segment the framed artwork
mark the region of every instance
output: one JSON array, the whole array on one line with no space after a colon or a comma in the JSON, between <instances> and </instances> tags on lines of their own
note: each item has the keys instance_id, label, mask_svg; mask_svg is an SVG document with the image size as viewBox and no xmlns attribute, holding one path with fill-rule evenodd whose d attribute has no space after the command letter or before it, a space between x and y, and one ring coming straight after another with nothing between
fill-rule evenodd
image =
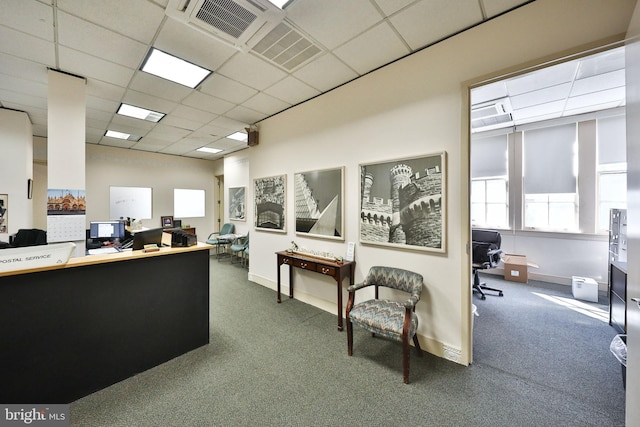
<instances>
[{"instance_id":1,"label":"framed artwork","mask_svg":"<svg viewBox=\"0 0 640 427\"><path fill-rule=\"evenodd\" d=\"M8 233L8 194L0 194L0 233Z\"/></svg>"},{"instance_id":2,"label":"framed artwork","mask_svg":"<svg viewBox=\"0 0 640 427\"><path fill-rule=\"evenodd\" d=\"M344 166L340 168L294 173L295 197L295 212L296 234L339 240L344 240Z\"/></svg>"},{"instance_id":3,"label":"framed artwork","mask_svg":"<svg viewBox=\"0 0 640 427\"><path fill-rule=\"evenodd\" d=\"M270 177L254 179L254 208L255 228L258 230L278 232L286 232L286 175L279 175Z\"/></svg>"},{"instance_id":4,"label":"framed artwork","mask_svg":"<svg viewBox=\"0 0 640 427\"><path fill-rule=\"evenodd\" d=\"M162 216L161 218L161 222L162 228L173 228L174 226L174 221L173 216Z\"/></svg>"},{"instance_id":5,"label":"framed artwork","mask_svg":"<svg viewBox=\"0 0 640 427\"><path fill-rule=\"evenodd\" d=\"M446 151L428 155L360 165L360 243L442 253L446 253Z\"/></svg>"},{"instance_id":6,"label":"framed artwork","mask_svg":"<svg viewBox=\"0 0 640 427\"><path fill-rule=\"evenodd\" d=\"M229 202L229 216L230 220L245 221L246 194L245 187L230 187L229 190L229 194L228 198Z\"/></svg>"}]
</instances>

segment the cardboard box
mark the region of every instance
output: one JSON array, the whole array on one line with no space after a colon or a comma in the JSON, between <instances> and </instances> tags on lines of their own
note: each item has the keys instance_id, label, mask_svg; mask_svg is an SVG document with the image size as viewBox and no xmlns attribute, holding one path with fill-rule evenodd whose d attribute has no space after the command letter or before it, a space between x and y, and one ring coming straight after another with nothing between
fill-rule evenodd
<instances>
[{"instance_id":1,"label":"cardboard box","mask_svg":"<svg viewBox=\"0 0 640 427\"><path fill-rule=\"evenodd\" d=\"M594 302L598 302L598 284L594 279L590 278L576 276L572 276L572 293L574 298Z\"/></svg>"},{"instance_id":2,"label":"cardboard box","mask_svg":"<svg viewBox=\"0 0 640 427\"><path fill-rule=\"evenodd\" d=\"M531 267L538 268L537 264L528 261L526 255L509 254L505 254L502 259L504 266L504 278L507 280L524 283L528 283L528 268Z\"/></svg>"}]
</instances>

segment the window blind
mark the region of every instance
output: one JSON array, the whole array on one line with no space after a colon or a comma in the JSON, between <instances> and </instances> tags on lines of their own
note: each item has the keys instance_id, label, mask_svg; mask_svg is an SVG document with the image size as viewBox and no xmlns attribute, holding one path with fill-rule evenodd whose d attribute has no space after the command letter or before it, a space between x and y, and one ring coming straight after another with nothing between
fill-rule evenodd
<instances>
[{"instance_id":1,"label":"window blind","mask_svg":"<svg viewBox=\"0 0 640 427\"><path fill-rule=\"evenodd\" d=\"M524 180L525 194L576 193L576 177L574 171L574 149L576 141L576 123L533 130L524 132Z\"/></svg>"},{"instance_id":2,"label":"window blind","mask_svg":"<svg viewBox=\"0 0 640 427\"><path fill-rule=\"evenodd\" d=\"M617 163L626 163L626 121L624 115L610 117L597 119L597 143L598 165Z\"/></svg>"},{"instance_id":3,"label":"window blind","mask_svg":"<svg viewBox=\"0 0 640 427\"><path fill-rule=\"evenodd\" d=\"M506 176L508 169L507 146L507 141L508 135L502 135L482 138L472 139L471 152L471 178L478 178Z\"/></svg>"}]
</instances>

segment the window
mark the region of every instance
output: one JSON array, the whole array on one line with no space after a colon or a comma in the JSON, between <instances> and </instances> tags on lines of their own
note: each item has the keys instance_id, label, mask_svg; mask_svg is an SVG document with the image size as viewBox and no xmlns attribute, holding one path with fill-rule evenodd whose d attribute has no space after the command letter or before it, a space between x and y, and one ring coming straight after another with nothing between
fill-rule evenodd
<instances>
[{"instance_id":1,"label":"window","mask_svg":"<svg viewBox=\"0 0 640 427\"><path fill-rule=\"evenodd\" d=\"M524 227L546 230L569 231L578 231L577 164L577 147L576 124L572 123L567 125L562 125L526 131L524 135L524 194L525 198L524 215Z\"/></svg>"},{"instance_id":2,"label":"window","mask_svg":"<svg viewBox=\"0 0 640 427\"><path fill-rule=\"evenodd\" d=\"M598 177L598 194L597 198L598 208L597 212L598 218L598 232L606 232L609 227L609 211L613 208L625 209L627 205L627 191L626 181L627 177L626 154L626 122L624 114L617 116L598 119L597 131L598 157L597 173Z\"/></svg>"},{"instance_id":3,"label":"window","mask_svg":"<svg viewBox=\"0 0 640 427\"><path fill-rule=\"evenodd\" d=\"M472 225L495 228L508 228L507 180L504 178L498 178L494 179L478 179L472 181L471 196L471 215Z\"/></svg>"},{"instance_id":4,"label":"window","mask_svg":"<svg viewBox=\"0 0 640 427\"><path fill-rule=\"evenodd\" d=\"M471 191L471 221L474 226L497 228L508 228L508 184L507 173L508 169L507 146L507 134L482 138L473 138L472 143L472 154L471 172L472 176Z\"/></svg>"}]
</instances>

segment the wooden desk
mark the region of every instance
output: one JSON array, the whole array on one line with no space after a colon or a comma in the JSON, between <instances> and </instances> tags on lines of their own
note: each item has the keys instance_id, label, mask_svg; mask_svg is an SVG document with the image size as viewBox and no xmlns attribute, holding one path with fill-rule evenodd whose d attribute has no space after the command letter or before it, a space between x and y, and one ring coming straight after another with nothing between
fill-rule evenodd
<instances>
[{"instance_id":1,"label":"wooden desk","mask_svg":"<svg viewBox=\"0 0 640 427\"><path fill-rule=\"evenodd\" d=\"M289 253L285 251L276 252L277 258L277 302L281 304L281 265L285 264L289 266L289 298L293 298L293 276L292 267L315 272L332 277L337 281L338 327L339 332L343 330L342 301L342 283L344 279L348 277L350 281L350 285L354 285L355 262L351 262L345 261L341 263L296 253Z\"/></svg>"}]
</instances>

